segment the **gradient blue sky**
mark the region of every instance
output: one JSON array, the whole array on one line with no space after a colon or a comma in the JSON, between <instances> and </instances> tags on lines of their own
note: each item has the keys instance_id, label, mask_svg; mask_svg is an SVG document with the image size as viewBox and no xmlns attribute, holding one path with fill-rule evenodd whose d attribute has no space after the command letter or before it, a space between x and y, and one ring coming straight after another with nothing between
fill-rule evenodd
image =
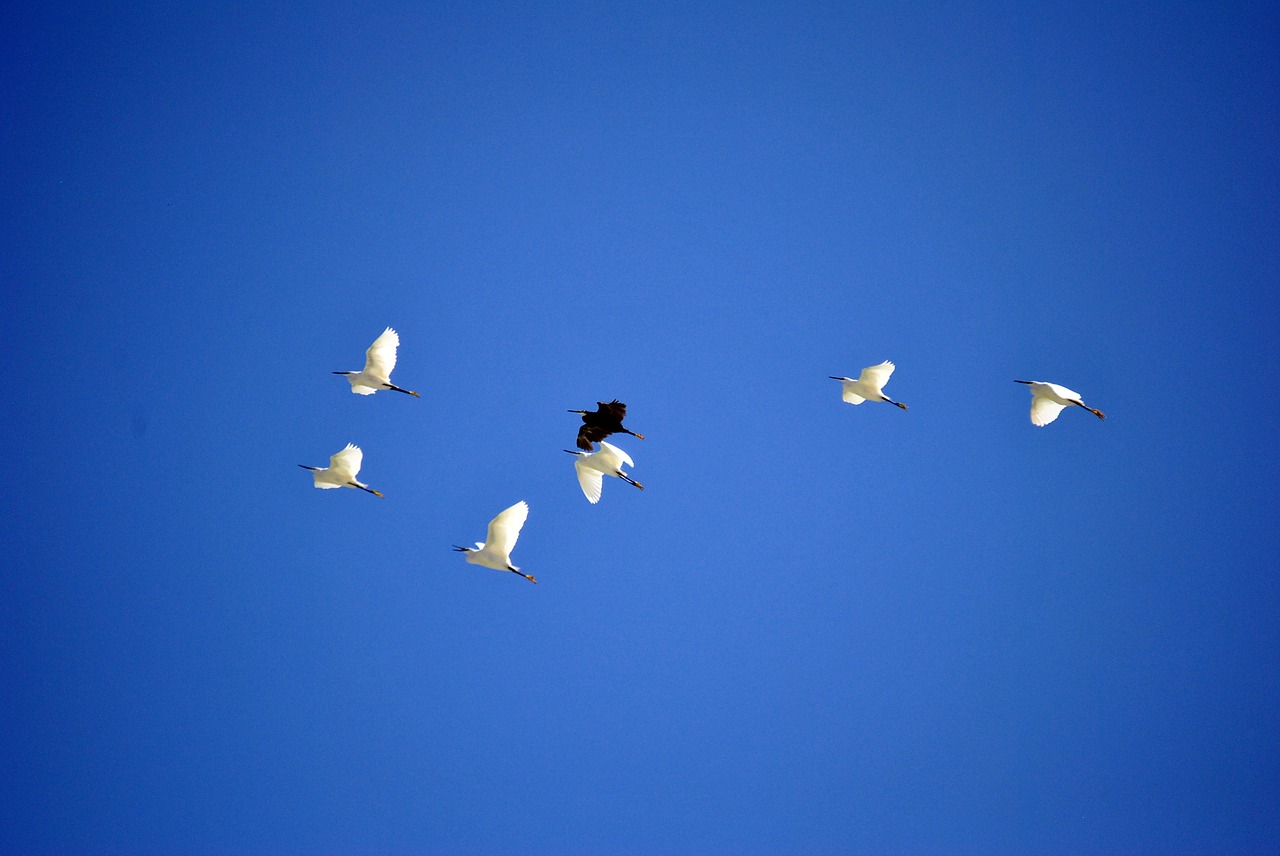
<instances>
[{"instance_id":1,"label":"gradient blue sky","mask_svg":"<svg viewBox=\"0 0 1280 856\"><path fill-rule=\"evenodd\" d=\"M776 853L1273 853L1280 849L1280 604L1276 533L1280 226L1280 13L1274 3L798 4L27 4L1 13L3 241L6 478L0 839L3 852ZM577 409L615 396L627 402L639 492L611 479L598 507L581 496L570 459ZM479 540L494 513L522 498L532 509L514 558L539 584L465 564L449 545ZM423 395L358 397L330 371L361 368L364 348L389 324L403 337L395 380ZM297 463L320 464L349 441L365 448L363 479L387 495L315 490ZM1018 378L1052 380L1080 391L1108 420L1076 410L1037 430ZM833 380L887 358L899 367L886 391L912 408L843 405Z\"/></svg>"}]
</instances>

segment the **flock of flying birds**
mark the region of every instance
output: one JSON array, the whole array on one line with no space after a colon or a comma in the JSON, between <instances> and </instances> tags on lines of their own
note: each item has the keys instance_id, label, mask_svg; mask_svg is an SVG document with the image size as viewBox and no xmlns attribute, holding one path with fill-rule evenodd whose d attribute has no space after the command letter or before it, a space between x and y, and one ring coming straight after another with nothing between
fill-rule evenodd
<instances>
[{"instance_id":1,"label":"flock of flying birds","mask_svg":"<svg viewBox=\"0 0 1280 856\"><path fill-rule=\"evenodd\" d=\"M588 501L594 505L601 499L603 476L617 477L640 490L644 487L621 469L635 465L627 453L603 439L619 432L644 440L644 436L625 427L626 405L616 399L610 402L597 402L597 410L568 410L581 416L582 424L577 433L577 450L564 450L575 456L574 464L579 484ZM517 574L536 584L536 579L512 564L510 556L530 510L522 500L499 513L489 522L485 541L473 547L453 546L469 563ZM419 398L419 393L391 384L390 375L395 366L400 337L389 326L366 351L365 368L359 372L332 372L347 378L355 395L371 395L380 390L391 390ZM1015 382L1027 385L1032 396L1030 419L1035 426L1044 426L1056 420L1065 407L1078 406L1105 420L1103 412L1085 405L1079 394L1056 383L1020 380ZM382 493L357 480L363 457L362 449L350 443L331 457L329 467L299 466L312 472L316 489L351 487L382 497ZM888 360L862 370L858 378L829 376L842 382L843 400L856 406L866 401L883 401L907 411L907 405L891 399L882 392L896 366ZM593 451L596 442L601 449Z\"/></svg>"}]
</instances>

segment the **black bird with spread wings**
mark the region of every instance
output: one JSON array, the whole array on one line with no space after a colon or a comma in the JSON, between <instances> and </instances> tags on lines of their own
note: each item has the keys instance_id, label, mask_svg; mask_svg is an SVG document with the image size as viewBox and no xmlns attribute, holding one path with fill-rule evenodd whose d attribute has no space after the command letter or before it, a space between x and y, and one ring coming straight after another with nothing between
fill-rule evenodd
<instances>
[{"instance_id":1,"label":"black bird with spread wings","mask_svg":"<svg viewBox=\"0 0 1280 856\"><path fill-rule=\"evenodd\" d=\"M642 440L644 436L628 429L621 424L626 414L626 405L616 399L610 402L597 402L598 406L595 411L571 410L567 412L582 414L583 425L579 430L577 438L577 446L586 451L592 451L594 444L615 433L625 433Z\"/></svg>"}]
</instances>

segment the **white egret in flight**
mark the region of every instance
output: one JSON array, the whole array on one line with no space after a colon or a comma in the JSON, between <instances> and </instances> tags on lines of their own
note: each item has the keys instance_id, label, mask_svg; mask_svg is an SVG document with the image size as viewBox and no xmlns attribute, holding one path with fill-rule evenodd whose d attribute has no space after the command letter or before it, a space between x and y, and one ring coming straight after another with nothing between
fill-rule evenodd
<instances>
[{"instance_id":1,"label":"white egret in flight","mask_svg":"<svg viewBox=\"0 0 1280 856\"><path fill-rule=\"evenodd\" d=\"M1079 406L1089 411L1100 419L1105 419L1105 415L1099 410L1091 408L1084 404L1080 394L1057 384L1046 382L1017 380L1016 382L1028 385L1033 398L1030 413L1031 422L1036 426L1041 427L1055 421L1066 406Z\"/></svg>"},{"instance_id":2,"label":"white egret in flight","mask_svg":"<svg viewBox=\"0 0 1280 856\"><path fill-rule=\"evenodd\" d=\"M517 574L534 583L538 581L532 576L521 572L519 568L511 564L510 554L515 545L522 527L527 519L529 509L526 502L520 501L499 513L488 525L487 534L485 542L476 542L476 548L454 546L454 550L464 553L467 562L502 571L509 571Z\"/></svg>"},{"instance_id":3,"label":"white egret in flight","mask_svg":"<svg viewBox=\"0 0 1280 856\"><path fill-rule=\"evenodd\" d=\"M895 363L886 360L880 364L864 368L856 380L846 377L828 376L834 379L842 381L843 389L843 401L856 405L860 404L865 400L888 402L904 410L908 409L907 405L892 400L883 394L882 390L894 371Z\"/></svg>"},{"instance_id":4,"label":"white egret in flight","mask_svg":"<svg viewBox=\"0 0 1280 856\"><path fill-rule=\"evenodd\" d=\"M380 389L387 389L418 397L419 393L398 387L390 382L389 377L396 364L397 350L400 343L398 333L388 326L367 350L365 368L360 372L332 372L335 374L344 375L350 383L354 394L371 395Z\"/></svg>"},{"instance_id":5,"label":"white egret in flight","mask_svg":"<svg viewBox=\"0 0 1280 856\"><path fill-rule=\"evenodd\" d=\"M363 454L361 448L349 443L345 448L330 457L330 467L320 468L299 464L302 468L312 471L315 488L328 489L343 487L358 488L379 497L383 497L382 493L356 480L356 476L361 469Z\"/></svg>"},{"instance_id":6,"label":"white egret in flight","mask_svg":"<svg viewBox=\"0 0 1280 856\"><path fill-rule=\"evenodd\" d=\"M578 481L585 496L591 504L596 504L600 499L602 491L602 477L606 475L619 478L643 491L643 486L621 470L622 465L635 467L633 461L624 451L605 441L599 441L600 449L592 454L574 450L563 450L576 456L574 463Z\"/></svg>"}]
</instances>

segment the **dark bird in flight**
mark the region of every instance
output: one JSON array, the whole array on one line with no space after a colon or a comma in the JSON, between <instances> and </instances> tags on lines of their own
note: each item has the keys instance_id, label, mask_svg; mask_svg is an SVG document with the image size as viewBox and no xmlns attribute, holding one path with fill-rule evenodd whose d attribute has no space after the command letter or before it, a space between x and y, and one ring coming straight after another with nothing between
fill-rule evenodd
<instances>
[{"instance_id":1,"label":"dark bird in flight","mask_svg":"<svg viewBox=\"0 0 1280 856\"><path fill-rule=\"evenodd\" d=\"M621 423L626 414L626 405L616 399L610 402L597 402L598 406L595 411L571 410L569 412L581 414L584 425L579 429L576 446L588 452L593 450L593 444L615 433L625 433L642 440L644 436L628 429Z\"/></svg>"}]
</instances>

